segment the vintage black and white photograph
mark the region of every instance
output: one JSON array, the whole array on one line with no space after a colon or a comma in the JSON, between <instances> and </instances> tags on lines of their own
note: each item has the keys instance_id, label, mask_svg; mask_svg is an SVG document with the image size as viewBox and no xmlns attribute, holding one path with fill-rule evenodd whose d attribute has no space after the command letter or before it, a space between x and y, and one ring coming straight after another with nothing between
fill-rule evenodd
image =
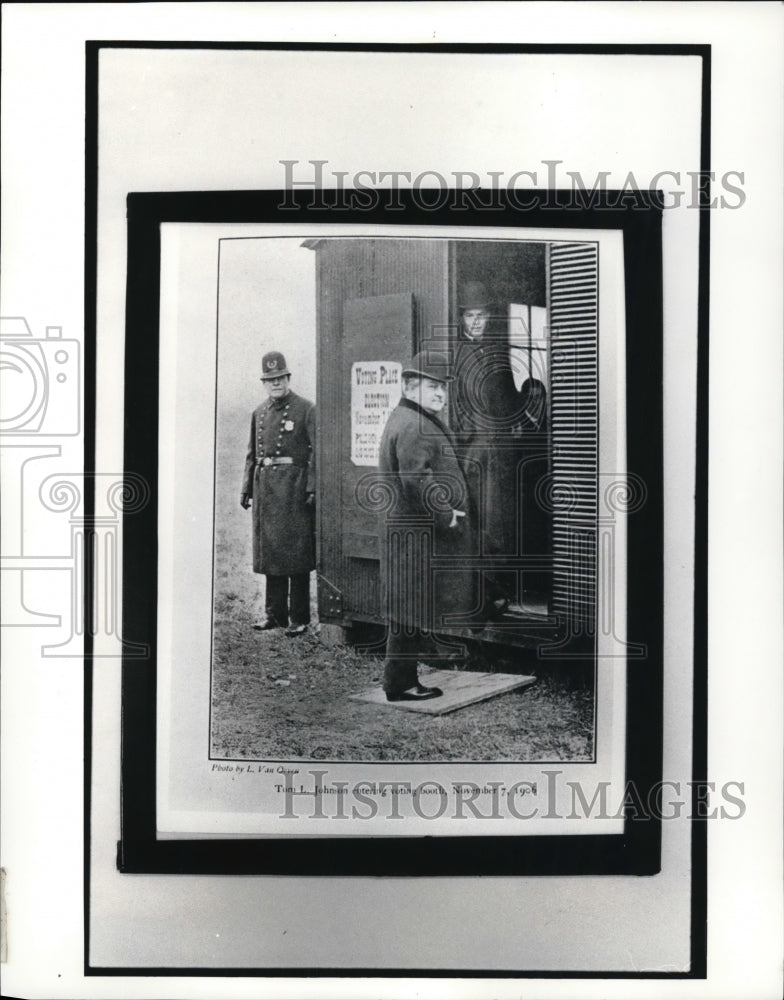
<instances>
[{"instance_id":1,"label":"vintage black and white photograph","mask_svg":"<svg viewBox=\"0 0 784 1000\"><path fill-rule=\"evenodd\" d=\"M331 779L374 782L380 775L429 778L456 764L463 782L526 780L537 793L536 772L549 763L614 782L615 810L585 824L618 830L622 821L628 663L638 659L652 679L657 665L626 627L626 522L648 503L647 487L626 467L625 286L621 233L588 229L444 230L318 227L292 235L290 228L164 224L161 245L161 357L177 369L177 381L161 386L161 464L159 520L163 550L159 614L158 819L162 834L188 831L197 803L222 826L238 801L242 833L264 832L284 814L293 774L309 781L311 764L323 762ZM237 775L259 775L237 798Z\"/></svg>"},{"instance_id":2,"label":"vintage black and white photograph","mask_svg":"<svg viewBox=\"0 0 784 1000\"><path fill-rule=\"evenodd\" d=\"M333 237L322 239L225 239L219 245L211 759L392 761L584 761L594 757L595 658L575 658L576 637L594 640L598 445L598 253L596 243Z\"/></svg>"}]
</instances>

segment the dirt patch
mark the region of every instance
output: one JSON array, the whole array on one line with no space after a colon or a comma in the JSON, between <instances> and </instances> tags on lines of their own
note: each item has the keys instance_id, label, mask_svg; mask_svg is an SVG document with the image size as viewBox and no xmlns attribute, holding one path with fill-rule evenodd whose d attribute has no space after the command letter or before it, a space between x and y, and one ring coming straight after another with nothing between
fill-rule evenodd
<instances>
[{"instance_id":1,"label":"dirt patch","mask_svg":"<svg viewBox=\"0 0 784 1000\"><path fill-rule=\"evenodd\" d=\"M216 620L212 697L212 755L230 759L368 761L562 761L591 759L593 744L593 686L588 678L570 676L545 668L530 655L507 652L507 658L477 650L461 668L537 675L537 683L434 719L348 700L348 696L382 680L382 658L347 646L327 646L316 633L289 639L281 631L258 633L251 630L253 615L241 613L237 599L226 602Z\"/></svg>"},{"instance_id":2,"label":"dirt patch","mask_svg":"<svg viewBox=\"0 0 784 1000\"><path fill-rule=\"evenodd\" d=\"M483 761L558 762L591 760L594 753L594 677L572 664L546 665L529 651L477 645L461 669L531 674L538 678L535 684L435 718L348 700L348 696L381 681L383 646L370 653L346 645L329 646L315 630L301 638L288 638L280 631L254 633L251 624L261 616L262 579L251 571L249 514L241 510L229 461L220 477L218 530L216 535L213 639L211 739L212 756L225 759L367 761ZM313 573L312 601L315 621L315 577Z\"/></svg>"}]
</instances>

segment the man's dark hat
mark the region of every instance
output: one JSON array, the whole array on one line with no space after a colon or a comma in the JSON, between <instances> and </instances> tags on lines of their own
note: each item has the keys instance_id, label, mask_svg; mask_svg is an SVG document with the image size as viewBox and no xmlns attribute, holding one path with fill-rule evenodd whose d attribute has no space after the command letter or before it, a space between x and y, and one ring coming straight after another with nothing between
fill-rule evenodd
<instances>
[{"instance_id":1,"label":"man's dark hat","mask_svg":"<svg viewBox=\"0 0 784 1000\"><path fill-rule=\"evenodd\" d=\"M403 376L416 376L425 377L442 383L454 381L454 377L449 372L449 363L446 356L438 352L426 350L415 355L410 364L404 367L402 372Z\"/></svg>"},{"instance_id":2,"label":"man's dark hat","mask_svg":"<svg viewBox=\"0 0 784 1000\"><path fill-rule=\"evenodd\" d=\"M479 281L468 281L461 287L458 298L458 306L460 310L469 310L485 308L491 303L485 285Z\"/></svg>"},{"instance_id":3,"label":"man's dark hat","mask_svg":"<svg viewBox=\"0 0 784 1000\"><path fill-rule=\"evenodd\" d=\"M262 369L261 380L268 380L283 376L291 375L286 363L285 356L281 353L276 351L272 351L265 354L262 359Z\"/></svg>"}]
</instances>

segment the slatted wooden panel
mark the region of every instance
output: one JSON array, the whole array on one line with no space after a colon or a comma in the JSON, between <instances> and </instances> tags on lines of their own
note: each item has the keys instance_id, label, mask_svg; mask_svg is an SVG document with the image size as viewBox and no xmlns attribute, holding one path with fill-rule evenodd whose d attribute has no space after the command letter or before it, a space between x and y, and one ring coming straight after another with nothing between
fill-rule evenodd
<instances>
[{"instance_id":1,"label":"slatted wooden panel","mask_svg":"<svg viewBox=\"0 0 784 1000\"><path fill-rule=\"evenodd\" d=\"M551 408L552 443L553 555L553 610L569 620L571 629L592 632L595 626L597 513L598 507L598 250L595 244L561 244L551 244L549 260L549 301L552 355Z\"/></svg>"}]
</instances>

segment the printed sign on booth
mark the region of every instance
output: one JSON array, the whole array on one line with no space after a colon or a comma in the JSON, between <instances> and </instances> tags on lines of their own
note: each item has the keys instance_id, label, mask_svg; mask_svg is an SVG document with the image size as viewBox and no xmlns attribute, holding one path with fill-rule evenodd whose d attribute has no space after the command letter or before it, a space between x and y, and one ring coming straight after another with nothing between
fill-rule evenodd
<instances>
[{"instance_id":1,"label":"printed sign on booth","mask_svg":"<svg viewBox=\"0 0 784 1000\"><path fill-rule=\"evenodd\" d=\"M374 467L378 462L380 440L389 415L400 399L402 379L402 365L398 362L380 361L354 362L351 373L351 460L354 465Z\"/></svg>"}]
</instances>

